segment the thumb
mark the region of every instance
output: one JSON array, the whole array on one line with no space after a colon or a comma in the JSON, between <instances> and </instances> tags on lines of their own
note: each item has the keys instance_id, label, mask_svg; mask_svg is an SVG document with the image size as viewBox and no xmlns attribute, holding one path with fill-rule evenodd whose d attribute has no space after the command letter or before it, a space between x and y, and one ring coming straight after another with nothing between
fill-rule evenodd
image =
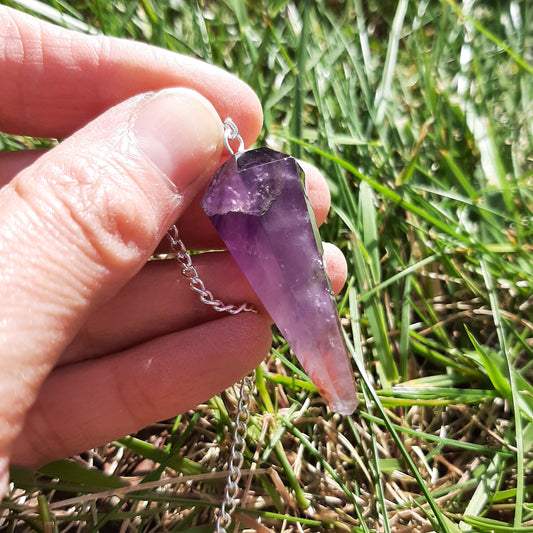
<instances>
[{"instance_id":1,"label":"thumb","mask_svg":"<svg viewBox=\"0 0 533 533\"><path fill-rule=\"evenodd\" d=\"M203 97L188 89L169 89L156 94L140 95L112 108L39 159L0 191L0 396L0 475L5 487L10 446L20 431L26 412L33 402L44 379L82 324L85 318L98 304L112 295L141 268L169 227L212 174L220 158L222 143L222 125L216 111Z\"/></svg>"}]
</instances>

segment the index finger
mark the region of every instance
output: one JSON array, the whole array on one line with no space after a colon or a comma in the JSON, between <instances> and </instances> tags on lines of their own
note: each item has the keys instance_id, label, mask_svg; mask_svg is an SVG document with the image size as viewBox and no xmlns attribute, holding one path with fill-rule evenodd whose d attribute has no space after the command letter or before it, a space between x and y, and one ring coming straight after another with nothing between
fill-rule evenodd
<instances>
[{"instance_id":1,"label":"index finger","mask_svg":"<svg viewBox=\"0 0 533 533\"><path fill-rule=\"evenodd\" d=\"M188 87L200 93L212 103L222 120L230 116L239 127L240 133L247 144L253 143L262 125L261 105L255 93L242 81L221 69L191 58L141 43L102 36L90 36L55 26L4 6L0 6L0 111L0 132L45 137L66 137L110 107L136 94L173 86Z\"/></svg>"}]
</instances>

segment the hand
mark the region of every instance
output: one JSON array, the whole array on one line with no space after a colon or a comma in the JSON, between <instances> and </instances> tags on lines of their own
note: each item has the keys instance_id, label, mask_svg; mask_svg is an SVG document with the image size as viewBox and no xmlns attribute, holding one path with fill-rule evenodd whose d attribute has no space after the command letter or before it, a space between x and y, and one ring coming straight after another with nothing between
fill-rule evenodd
<instances>
[{"instance_id":1,"label":"hand","mask_svg":"<svg viewBox=\"0 0 533 533\"><path fill-rule=\"evenodd\" d=\"M8 461L21 466L36 466L104 443L191 408L237 381L259 364L271 345L270 320L266 313L221 316L200 302L173 261L146 262L172 223L179 219L180 235L190 248L206 248L220 243L197 201L220 161L223 150L221 117L233 118L248 146L260 131L262 115L256 96L246 85L218 68L147 45L104 37L90 37L55 27L0 5L0 132L67 139L48 152L0 152L0 271L0 458L1 492L6 489ZM210 253L193 258L201 278L215 295L227 303L259 302L228 253ZM323 221L329 208L329 195L323 176L306 165L309 193L319 221ZM347 276L343 254L328 245L325 257L334 288L340 290Z\"/></svg>"}]
</instances>

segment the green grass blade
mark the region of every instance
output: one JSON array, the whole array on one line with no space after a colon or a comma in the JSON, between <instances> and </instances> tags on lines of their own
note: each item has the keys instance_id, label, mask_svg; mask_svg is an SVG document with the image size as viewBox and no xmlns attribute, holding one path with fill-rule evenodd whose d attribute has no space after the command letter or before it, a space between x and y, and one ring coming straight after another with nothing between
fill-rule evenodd
<instances>
[{"instance_id":1,"label":"green grass blade","mask_svg":"<svg viewBox=\"0 0 533 533\"><path fill-rule=\"evenodd\" d=\"M501 351L506 362L508 377L509 375L509 385L511 393L510 397L511 407L514 413L514 422L516 427L515 436L517 460L517 482L516 504L514 520L514 527L517 528L521 526L522 522L524 498L525 475L524 466L524 457L522 415L519 405L519 395L513 375L511 362L509 359L509 355L505 333L503 329L503 325L498 298L494 287L493 280L485 261L481 261L483 277L486 285L493 314L494 323L498 337Z\"/></svg>"}]
</instances>

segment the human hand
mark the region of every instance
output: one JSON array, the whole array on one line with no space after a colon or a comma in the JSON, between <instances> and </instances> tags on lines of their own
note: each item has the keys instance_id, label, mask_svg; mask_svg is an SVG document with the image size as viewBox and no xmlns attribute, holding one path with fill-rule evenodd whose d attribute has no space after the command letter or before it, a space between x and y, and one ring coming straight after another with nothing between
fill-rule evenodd
<instances>
[{"instance_id":1,"label":"human hand","mask_svg":"<svg viewBox=\"0 0 533 533\"><path fill-rule=\"evenodd\" d=\"M136 43L69 32L0 6L0 132L68 139L47 153L22 152L0 153L0 233L0 447L0 473L5 489L8 463L32 467L98 445L191 408L229 386L260 363L269 348L271 337L267 313L220 316L200 303L173 261L146 262L172 223L178 219L182 238L190 248L206 248L220 242L198 204L199 196L220 161L222 150L222 116L234 119L247 145L254 141L261 126L261 109L256 97L244 83L215 67L165 51ZM225 302L260 304L227 252L195 256L195 266L208 288ZM330 206L326 183L315 169L307 167L309 194L319 220L323 220ZM333 285L339 290L347 276L342 254L333 247L326 247L326 260ZM175 86L188 87L149 94L138 94Z\"/></svg>"}]
</instances>

